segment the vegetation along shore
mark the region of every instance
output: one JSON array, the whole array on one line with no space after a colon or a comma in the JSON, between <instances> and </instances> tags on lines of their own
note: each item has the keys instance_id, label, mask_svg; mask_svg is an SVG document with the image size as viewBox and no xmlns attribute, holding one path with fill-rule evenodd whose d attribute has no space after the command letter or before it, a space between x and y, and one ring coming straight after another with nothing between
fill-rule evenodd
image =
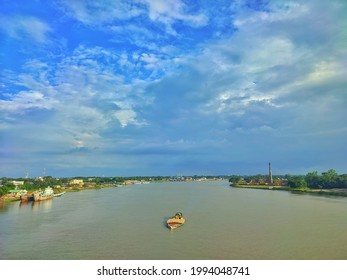
<instances>
[{"instance_id":1,"label":"vegetation along shore","mask_svg":"<svg viewBox=\"0 0 347 280\"><path fill-rule=\"evenodd\" d=\"M316 171L307 173L306 175L279 175L273 176L269 171L269 175L260 175L248 176L232 175L229 180L231 186L238 188L260 189L269 190L275 190L290 191L296 193L307 193L325 195L347 196L347 174L340 175L333 169L331 169L320 174Z\"/></svg>"},{"instance_id":2,"label":"vegetation along shore","mask_svg":"<svg viewBox=\"0 0 347 280\"><path fill-rule=\"evenodd\" d=\"M24 190L29 194L38 190L43 190L48 187L52 188L55 194L66 192L74 192L84 190L97 189L113 187L120 187L135 184L146 184L152 182L177 181L195 181L228 179L231 187L240 188L288 191L296 193L307 193L324 195L347 196L347 174L339 175L333 168L320 174L316 171L307 173L306 175L272 175L271 165L269 163L269 174L265 175L251 175L243 176L239 175L219 176L159 176L144 177L140 176L130 177L85 177L63 178L54 178L50 176L31 178L7 178L5 177L0 179L0 199L3 201L13 201L20 200Z\"/></svg>"},{"instance_id":3,"label":"vegetation along shore","mask_svg":"<svg viewBox=\"0 0 347 280\"><path fill-rule=\"evenodd\" d=\"M51 176L47 176L32 178L8 178L6 177L0 178L0 200L5 201L15 201L20 200L21 196L30 194L36 191L43 190L49 187L53 189L54 194L58 194L64 192L75 192L85 190L97 189L115 187L121 187L136 184L147 184L153 182L178 181L196 181L228 179L228 176L198 176L193 176L145 176L123 177L85 177L63 178L55 178Z\"/></svg>"}]
</instances>

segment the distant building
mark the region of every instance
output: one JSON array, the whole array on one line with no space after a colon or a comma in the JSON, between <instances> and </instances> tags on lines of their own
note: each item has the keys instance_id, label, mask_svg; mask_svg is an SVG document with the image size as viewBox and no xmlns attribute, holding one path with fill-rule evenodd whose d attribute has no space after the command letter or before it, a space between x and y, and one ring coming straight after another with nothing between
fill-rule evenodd
<instances>
[{"instance_id":1,"label":"distant building","mask_svg":"<svg viewBox=\"0 0 347 280\"><path fill-rule=\"evenodd\" d=\"M14 187L19 188L23 186L24 185L24 181L17 181L13 180L12 183L16 186Z\"/></svg>"},{"instance_id":2,"label":"distant building","mask_svg":"<svg viewBox=\"0 0 347 280\"><path fill-rule=\"evenodd\" d=\"M70 180L69 184L72 185L78 185L83 186L84 185L84 181L81 179L73 179L71 180Z\"/></svg>"}]
</instances>

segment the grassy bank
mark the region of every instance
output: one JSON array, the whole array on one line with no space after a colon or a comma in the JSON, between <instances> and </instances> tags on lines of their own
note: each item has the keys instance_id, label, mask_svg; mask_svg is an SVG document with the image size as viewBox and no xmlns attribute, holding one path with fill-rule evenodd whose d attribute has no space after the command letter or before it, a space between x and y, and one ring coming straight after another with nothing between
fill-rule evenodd
<instances>
[{"instance_id":1,"label":"grassy bank","mask_svg":"<svg viewBox=\"0 0 347 280\"><path fill-rule=\"evenodd\" d=\"M336 196L340 196L347 197L347 189L319 189L299 188L291 188L287 186L279 186L259 185L230 185L233 187L237 188L252 189L271 190L275 190L288 191L294 193L303 193L319 195Z\"/></svg>"},{"instance_id":2,"label":"grassy bank","mask_svg":"<svg viewBox=\"0 0 347 280\"><path fill-rule=\"evenodd\" d=\"M271 190L290 190L290 188L286 186L279 186L261 185L231 185L232 187L239 188L254 189Z\"/></svg>"},{"instance_id":3,"label":"grassy bank","mask_svg":"<svg viewBox=\"0 0 347 280\"><path fill-rule=\"evenodd\" d=\"M112 184L104 184L100 185L91 186L83 187L70 187L66 188L54 189L54 194L58 194L62 192L77 192L85 190L97 190L105 188L118 187L118 185ZM1 198L0 196L0 201L9 202L15 201L19 201L21 200L20 197L10 197L2 196ZM32 192L28 192L28 195L32 194L30 193Z\"/></svg>"}]
</instances>

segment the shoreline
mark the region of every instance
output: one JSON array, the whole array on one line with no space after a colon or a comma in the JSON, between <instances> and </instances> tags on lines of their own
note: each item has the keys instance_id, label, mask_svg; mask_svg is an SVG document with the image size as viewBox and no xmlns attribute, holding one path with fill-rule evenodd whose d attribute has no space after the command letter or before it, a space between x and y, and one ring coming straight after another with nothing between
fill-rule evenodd
<instances>
[{"instance_id":1,"label":"shoreline","mask_svg":"<svg viewBox=\"0 0 347 280\"><path fill-rule=\"evenodd\" d=\"M260 190L279 191L287 191L292 193L301 194L308 194L328 196L334 196L347 197L347 189L336 189L338 188L332 189L302 189L304 188L293 189L287 186L282 186L260 185L238 185L230 184L230 187L244 189L256 189ZM125 184L118 185L112 184L106 184L102 185L84 187L63 188L62 191L67 192L77 192L85 190L98 190L106 188L111 188L124 187L132 184L125 185ZM20 201L20 198L10 197L0 197L0 201L9 202Z\"/></svg>"},{"instance_id":2,"label":"shoreline","mask_svg":"<svg viewBox=\"0 0 347 280\"><path fill-rule=\"evenodd\" d=\"M235 188L252 189L266 190L275 191L287 191L292 193L301 194L312 194L317 195L334 196L338 196L347 197L347 189L302 189L304 188L293 189L287 186L280 186L260 185L236 185L230 184L230 186Z\"/></svg>"},{"instance_id":3,"label":"shoreline","mask_svg":"<svg viewBox=\"0 0 347 280\"><path fill-rule=\"evenodd\" d=\"M53 194L58 194L63 192L68 193L73 192L77 192L87 190L99 190L105 188L110 188L114 187L115 188L121 186L119 185L114 185L107 184L100 186L100 185L89 187L78 187L66 188L62 188L60 192L56 192ZM2 196L1 198L0 196L0 201L5 202L12 202L19 201L22 199L19 197L8 197Z\"/></svg>"}]
</instances>

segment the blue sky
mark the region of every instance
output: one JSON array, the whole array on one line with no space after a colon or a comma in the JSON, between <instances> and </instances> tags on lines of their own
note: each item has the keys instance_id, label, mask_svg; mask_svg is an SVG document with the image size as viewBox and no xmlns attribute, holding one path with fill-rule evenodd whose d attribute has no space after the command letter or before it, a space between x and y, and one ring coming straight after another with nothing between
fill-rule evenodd
<instances>
[{"instance_id":1,"label":"blue sky","mask_svg":"<svg viewBox=\"0 0 347 280\"><path fill-rule=\"evenodd\" d=\"M232 1L135 0L131 1L54 0L50 1L30 0L0 0L0 176L19 177L28 172L32 178L44 174L55 176L102 176L169 175L266 174L268 161L272 163L274 174L304 174L315 170L322 172L332 168L339 173L347 173L347 2L340 0L274 1L270 0Z\"/></svg>"}]
</instances>

